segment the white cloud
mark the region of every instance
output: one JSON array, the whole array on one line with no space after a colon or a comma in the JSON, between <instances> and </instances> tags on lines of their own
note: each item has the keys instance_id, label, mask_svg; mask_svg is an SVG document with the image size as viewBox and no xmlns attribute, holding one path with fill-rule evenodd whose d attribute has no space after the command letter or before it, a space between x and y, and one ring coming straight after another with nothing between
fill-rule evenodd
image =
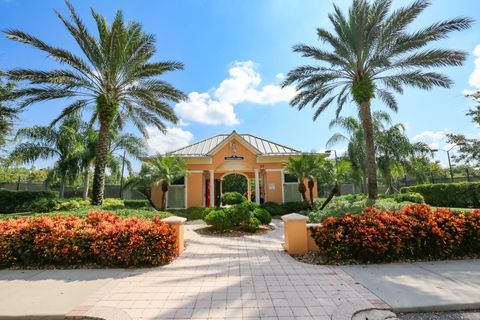
<instances>
[{"instance_id":1,"label":"white cloud","mask_svg":"<svg viewBox=\"0 0 480 320\"><path fill-rule=\"evenodd\" d=\"M171 127L167 128L166 134L164 134L154 127L148 127L146 128L148 135L148 137L146 142L149 148L153 151L163 154L167 152L175 150L186 146L190 144L193 139L193 135L190 131L184 130L180 128L175 127Z\"/></svg>"},{"instance_id":2,"label":"white cloud","mask_svg":"<svg viewBox=\"0 0 480 320\"><path fill-rule=\"evenodd\" d=\"M431 149L440 149L449 148L450 146L446 141L446 134L449 133L447 130L442 130L438 131L425 131L419 134L416 135L411 139L415 142L423 142L427 144Z\"/></svg>"},{"instance_id":3,"label":"white cloud","mask_svg":"<svg viewBox=\"0 0 480 320\"><path fill-rule=\"evenodd\" d=\"M211 93L202 93L194 92L190 93L188 101L178 103L175 107L175 110L182 119L188 121L212 125L220 125L218 124L233 125L240 123L234 111L235 105L244 102L248 102L263 105L272 105L281 102L287 102L291 100L295 93L295 89L291 87L282 88L277 85L270 84L260 87L261 80L261 76L255 69L255 65L253 61L236 61L229 70L229 77L221 82L218 87L213 89Z\"/></svg>"},{"instance_id":4,"label":"white cloud","mask_svg":"<svg viewBox=\"0 0 480 320\"><path fill-rule=\"evenodd\" d=\"M469 78L469 84L476 89L480 89L480 44L478 44L475 48L473 52L474 56L476 56L476 58L474 61L474 65L475 65L474 69ZM475 92L469 89L466 89L462 92L465 93L470 94Z\"/></svg>"},{"instance_id":5,"label":"white cloud","mask_svg":"<svg viewBox=\"0 0 480 320\"><path fill-rule=\"evenodd\" d=\"M212 100L208 93L201 93L193 92L188 95L188 101L178 103L175 107L175 110L182 119L195 122L212 125L224 124L229 125L234 125L240 123L236 116L233 105L228 103L215 100Z\"/></svg>"}]
</instances>

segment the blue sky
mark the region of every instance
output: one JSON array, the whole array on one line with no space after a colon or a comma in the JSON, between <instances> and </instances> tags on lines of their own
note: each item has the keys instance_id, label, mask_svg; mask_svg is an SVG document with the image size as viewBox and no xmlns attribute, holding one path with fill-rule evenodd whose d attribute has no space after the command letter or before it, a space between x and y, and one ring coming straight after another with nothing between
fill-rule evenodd
<instances>
[{"instance_id":1,"label":"blue sky","mask_svg":"<svg viewBox=\"0 0 480 320\"><path fill-rule=\"evenodd\" d=\"M317 26L330 27L327 16L332 10L332 1L260 0L122 1L71 1L85 22L93 31L93 23L89 10L91 6L111 21L116 9L122 9L126 19L142 22L145 31L156 35L158 52L154 60L177 60L185 63L185 70L168 75L164 78L191 96L189 101L175 107L182 120L179 126L171 126L166 138L152 129L149 141L150 153L161 152L206 138L215 134L232 132L251 133L305 151L325 149L325 143L333 133L327 126L334 115L334 107L324 113L316 122L312 122L313 110L306 107L301 113L287 104L293 91L279 89L281 76L294 67L309 61L292 52L291 46L298 43L321 45L316 38L315 30ZM434 46L461 49L470 53L463 67L447 68L443 71L455 81L452 89L436 89L427 92L409 88L398 98L400 112L391 115L394 121L406 124L408 134L412 139L425 141L435 147L445 147L444 135L448 132L460 132L477 137L478 130L464 114L473 104L462 92L480 87L480 46L474 51L480 43L480 6L477 0L435 0L414 24L416 29L436 21L461 15L468 15L477 21L472 28L439 42ZM50 0L40 1L0 0L0 29L17 28L32 34L49 43L79 52L76 45L54 13L53 9L67 14L64 2ZM43 69L55 68L56 64L43 53L24 45L8 40L2 35L0 39L0 68L7 69L17 67ZM23 114L17 126L46 125L59 113L63 105L60 101L33 105ZM356 107L352 104L344 109L343 115L355 115ZM347 8L351 0L334 1L342 8ZM49 165L51 161L37 161L37 168ZM378 100L373 103L373 109L385 109ZM445 157L440 154L436 157L444 163ZM396 0L394 6L401 5L403 1ZM337 150L345 147L338 144Z\"/></svg>"}]
</instances>

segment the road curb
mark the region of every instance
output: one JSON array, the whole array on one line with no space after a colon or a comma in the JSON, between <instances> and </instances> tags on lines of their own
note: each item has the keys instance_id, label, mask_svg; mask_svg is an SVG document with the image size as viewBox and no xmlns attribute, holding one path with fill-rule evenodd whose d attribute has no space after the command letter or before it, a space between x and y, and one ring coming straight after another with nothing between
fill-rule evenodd
<instances>
[{"instance_id":1,"label":"road curb","mask_svg":"<svg viewBox=\"0 0 480 320\"><path fill-rule=\"evenodd\" d=\"M375 307L369 302L365 300L354 300L339 305L336 307L331 316L331 320L351 320L354 315L358 313L363 311L374 310L392 310L388 307Z\"/></svg>"}]
</instances>

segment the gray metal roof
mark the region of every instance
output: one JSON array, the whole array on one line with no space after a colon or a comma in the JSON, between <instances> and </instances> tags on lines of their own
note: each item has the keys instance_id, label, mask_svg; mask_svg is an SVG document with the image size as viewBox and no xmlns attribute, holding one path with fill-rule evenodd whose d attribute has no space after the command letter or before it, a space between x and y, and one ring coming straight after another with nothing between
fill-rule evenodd
<instances>
[{"instance_id":1,"label":"gray metal roof","mask_svg":"<svg viewBox=\"0 0 480 320\"><path fill-rule=\"evenodd\" d=\"M221 144L224 140L233 135L236 135L243 139L249 145L259 152L259 155L296 155L302 153L295 149L249 134L239 134L234 131L230 134L220 134L168 153L172 155L194 157L209 156L211 151Z\"/></svg>"}]
</instances>

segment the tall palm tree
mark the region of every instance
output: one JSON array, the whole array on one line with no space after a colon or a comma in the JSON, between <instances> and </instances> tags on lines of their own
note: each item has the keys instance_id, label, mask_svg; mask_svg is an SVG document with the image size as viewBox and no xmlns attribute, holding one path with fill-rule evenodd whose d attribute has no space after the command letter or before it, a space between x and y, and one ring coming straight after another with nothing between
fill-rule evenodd
<instances>
[{"instance_id":1,"label":"tall palm tree","mask_svg":"<svg viewBox=\"0 0 480 320\"><path fill-rule=\"evenodd\" d=\"M16 135L16 140L28 140L17 145L9 156L16 161L23 163L33 162L39 159L46 159L55 158L57 159L52 173L60 177L60 191L59 196L63 199L66 184L68 181L72 182L78 176L79 170L78 162L74 155L81 151L83 135L80 133L81 119L77 113L64 118L64 120L58 127L40 126L19 129Z\"/></svg>"},{"instance_id":2,"label":"tall palm tree","mask_svg":"<svg viewBox=\"0 0 480 320\"><path fill-rule=\"evenodd\" d=\"M139 174L139 175L131 177L127 182L125 186L135 187L140 189L140 191L144 193L152 205L153 205L151 198L151 188L154 186L160 186L162 191L161 208L163 211L166 207L166 195L169 189L169 186L175 181L183 177L188 173L184 161L180 158L174 156L157 154L157 155L148 159L143 165Z\"/></svg>"},{"instance_id":3,"label":"tall palm tree","mask_svg":"<svg viewBox=\"0 0 480 320\"><path fill-rule=\"evenodd\" d=\"M110 140L109 132L114 121L123 123L129 119L145 135L145 125L154 125L164 133L166 129L163 119L174 123L178 120L169 102L177 102L185 98L185 94L168 83L157 78L166 72L183 69L183 64L176 62L149 62L156 52L154 35L145 33L138 22L124 22L122 11L117 11L113 23L109 26L106 19L92 9L92 14L97 26L98 36L91 34L75 11L70 3L66 2L73 21L70 21L58 12L56 14L79 46L86 59L68 50L52 46L31 35L18 30L7 30L5 35L12 40L28 44L45 52L64 67L60 69L51 71L24 69L9 70L8 75L12 80L27 81L26 85L12 92L11 98L19 99L21 107L48 100L69 98L74 101L65 108L55 121L73 112L89 108L93 109L94 118L99 122L99 136L96 151L92 203L97 205L103 202L105 171Z\"/></svg>"},{"instance_id":4,"label":"tall palm tree","mask_svg":"<svg viewBox=\"0 0 480 320\"><path fill-rule=\"evenodd\" d=\"M14 83L5 80L5 75L0 69L0 151L2 151L2 148L7 144L9 135L12 131L14 122L18 117L18 113L21 111L17 108L14 108L6 104L7 101L1 101L12 91L14 87Z\"/></svg>"},{"instance_id":5,"label":"tall palm tree","mask_svg":"<svg viewBox=\"0 0 480 320\"><path fill-rule=\"evenodd\" d=\"M453 84L452 80L443 74L427 70L435 67L460 66L466 58L466 52L452 49L431 49L425 47L433 42L447 37L450 32L463 30L469 28L473 19L461 17L438 22L419 30L412 30L411 24L431 3L427 0L418 0L409 5L390 12L392 0L376 0L370 3L366 0L354 0L346 16L335 4L333 14L328 15L333 27L333 32L320 28L316 29L319 40L330 45L330 50L303 44L294 46L293 50L305 57L311 58L320 64L299 66L288 73L283 86L296 84L297 94L291 101L291 105L302 109L309 104L316 108L314 120L333 102L337 105L336 114L339 115L344 105L352 99L357 105L365 137L365 145L368 180L368 196L372 199L377 197L376 163L371 108L371 100L377 96L390 108L396 111L398 107L395 97L392 92L402 93L405 85L427 90L437 86L447 88Z\"/></svg>"}]
</instances>

